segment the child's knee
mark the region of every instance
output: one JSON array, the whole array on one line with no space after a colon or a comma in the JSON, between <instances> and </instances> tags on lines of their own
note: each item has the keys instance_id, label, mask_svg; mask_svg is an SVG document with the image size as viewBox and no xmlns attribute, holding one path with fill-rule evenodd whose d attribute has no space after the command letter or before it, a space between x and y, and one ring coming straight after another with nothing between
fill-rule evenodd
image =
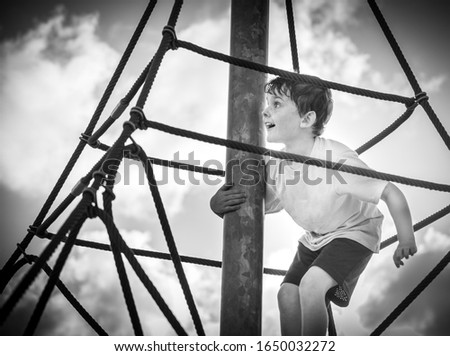
<instances>
[{"instance_id":1,"label":"child's knee","mask_svg":"<svg viewBox=\"0 0 450 356\"><path fill-rule=\"evenodd\" d=\"M299 293L298 288L296 285L289 283L283 283L280 287L277 296L279 307L280 308L288 308L294 303L299 303Z\"/></svg>"},{"instance_id":2,"label":"child's knee","mask_svg":"<svg viewBox=\"0 0 450 356\"><path fill-rule=\"evenodd\" d=\"M337 284L331 276L323 270L321 268L313 266L304 276L300 282L299 288L300 298L303 299L319 300L324 297L328 290Z\"/></svg>"}]
</instances>

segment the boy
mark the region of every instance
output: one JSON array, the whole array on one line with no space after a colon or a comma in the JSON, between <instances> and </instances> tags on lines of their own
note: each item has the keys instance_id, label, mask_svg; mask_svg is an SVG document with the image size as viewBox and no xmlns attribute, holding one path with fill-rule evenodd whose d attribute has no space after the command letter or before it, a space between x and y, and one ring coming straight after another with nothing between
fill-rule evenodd
<instances>
[{"instance_id":1,"label":"boy","mask_svg":"<svg viewBox=\"0 0 450 356\"><path fill-rule=\"evenodd\" d=\"M268 159L266 163L266 196L265 205L266 213L273 213L284 209L306 233L300 237L298 249L278 293L278 299L282 335L326 335L327 320L326 304L328 299L342 307L347 306L357 281L373 253L379 252L383 216L376 206L380 198L386 203L397 229L399 244L394 253L394 262L397 267L403 265L402 259L414 255L417 251L408 204L402 192L391 183L357 175L327 170L322 168L279 159ZM286 151L306 156L368 168L355 152L339 142L320 137L332 114L331 90L282 78L276 78L265 85L267 105L262 115L267 132L267 142L283 143ZM237 185L221 187L211 199L211 209L219 216L238 209L245 201L245 195Z\"/></svg>"}]
</instances>

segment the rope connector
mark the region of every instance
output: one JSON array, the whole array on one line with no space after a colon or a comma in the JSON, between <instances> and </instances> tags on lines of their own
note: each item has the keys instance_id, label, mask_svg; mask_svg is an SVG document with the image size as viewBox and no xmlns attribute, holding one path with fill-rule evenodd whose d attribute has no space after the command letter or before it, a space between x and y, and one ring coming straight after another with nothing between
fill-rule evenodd
<instances>
[{"instance_id":1,"label":"rope connector","mask_svg":"<svg viewBox=\"0 0 450 356\"><path fill-rule=\"evenodd\" d=\"M176 34L174 27L167 25L163 28L162 33L163 35L167 33L170 34L171 38L170 46L172 50L176 50L178 49L178 45L177 42L178 42Z\"/></svg>"},{"instance_id":2,"label":"rope connector","mask_svg":"<svg viewBox=\"0 0 450 356\"><path fill-rule=\"evenodd\" d=\"M130 126L130 128L131 128L133 132L138 128L136 126L132 121L128 120L124 122L123 125L124 129L126 126Z\"/></svg>"},{"instance_id":3,"label":"rope connector","mask_svg":"<svg viewBox=\"0 0 450 356\"><path fill-rule=\"evenodd\" d=\"M95 189L91 187L87 187L83 192L83 195L90 195L92 199L92 201L96 206L97 204L97 193Z\"/></svg>"},{"instance_id":4,"label":"rope connector","mask_svg":"<svg viewBox=\"0 0 450 356\"><path fill-rule=\"evenodd\" d=\"M101 180L100 184L103 184L107 176L107 174L102 170L97 170L92 173L92 178L96 179L97 175L98 176L102 179ZM88 189L87 187L85 190Z\"/></svg>"},{"instance_id":5,"label":"rope connector","mask_svg":"<svg viewBox=\"0 0 450 356\"><path fill-rule=\"evenodd\" d=\"M422 92L418 93L415 97L415 102L418 104L422 104L420 103L429 99L429 98L426 92Z\"/></svg>"},{"instance_id":6,"label":"rope connector","mask_svg":"<svg viewBox=\"0 0 450 356\"><path fill-rule=\"evenodd\" d=\"M146 120L145 114L142 109L142 108L135 106L130 111L130 115L137 115L137 121L133 122L132 122L135 128L139 128L141 130L146 130L147 128L145 124Z\"/></svg>"},{"instance_id":7,"label":"rope connector","mask_svg":"<svg viewBox=\"0 0 450 356\"><path fill-rule=\"evenodd\" d=\"M97 140L93 141L90 136L82 132L79 138L79 139L87 144L93 148L99 148L100 146L100 142Z\"/></svg>"},{"instance_id":8,"label":"rope connector","mask_svg":"<svg viewBox=\"0 0 450 356\"><path fill-rule=\"evenodd\" d=\"M116 120L121 116L128 106L129 103L126 101L122 99L123 100L120 100L116 107L113 110L110 115L111 119Z\"/></svg>"},{"instance_id":9,"label":"rope connector","mask_svg":"<svg viewBox=\"0 0 450 356\"><path fill-rule=\"evenodd\" d=\"M84 183L82 179L80 179L75 185L72 189L70 194L76 197L82 194L82 192L86 189L87 185Z\"/></svg>"}]
</instances>

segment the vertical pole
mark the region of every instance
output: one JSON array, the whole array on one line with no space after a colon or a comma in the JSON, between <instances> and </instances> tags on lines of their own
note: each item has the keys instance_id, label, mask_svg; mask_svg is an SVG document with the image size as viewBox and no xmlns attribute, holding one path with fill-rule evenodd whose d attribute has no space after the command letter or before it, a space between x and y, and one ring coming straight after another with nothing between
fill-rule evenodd
<instances>
[{"instance_id":1,"label":"vertical pole","mask_svg":"<svg viewBox=\"0 0 450 356\"><path fill-rule=\"evenodd\" d=\"M263 202L265 186L264 181L264 170L260 156L229 149L227 149L227 182L240 186L247 192L247 203L237 211L225 215L224 220L221 311L220 328L220 335L261 335L262 283L263 261L263 221L264 217ZM266 80L265 74L230 65L229 82L228 126L228 138L234 140L257 145L263 145L263 126L261 115L264 105L264 92L263 87ZM269 0L232 0L231 11L231 55L263 64L267 64L268 28Z\"/></svg>"}]
</instances>

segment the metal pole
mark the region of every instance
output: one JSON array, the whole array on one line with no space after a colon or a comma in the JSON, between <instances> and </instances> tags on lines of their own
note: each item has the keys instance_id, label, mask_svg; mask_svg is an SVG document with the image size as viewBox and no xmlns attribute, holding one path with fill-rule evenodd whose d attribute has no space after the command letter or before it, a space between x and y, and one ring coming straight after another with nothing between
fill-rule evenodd
<instances>
[{"instance_id":1,"label":"metal pole","mask_svg":"<svg viewBox=\"0 0 450 356\"><path fill-rule=\"evenodd\" d=\"M262 283L263 261L263 221L264 217L263 202L265 185L264 180L264 168L260 156L227 149L227 182L239 185L246 190L248 198L246 204L236 212L225 215L224 222L221 308L220 335L261 335ZM227 138L256 145L263 145L263 127L261 115L264 105L264 94L263 87L266 80L265 74L230 65L229 84L228 127ZM268 28L269 0L232 0L231 9L231 55L267 65Z\"/></svg>"}]
</instances>

